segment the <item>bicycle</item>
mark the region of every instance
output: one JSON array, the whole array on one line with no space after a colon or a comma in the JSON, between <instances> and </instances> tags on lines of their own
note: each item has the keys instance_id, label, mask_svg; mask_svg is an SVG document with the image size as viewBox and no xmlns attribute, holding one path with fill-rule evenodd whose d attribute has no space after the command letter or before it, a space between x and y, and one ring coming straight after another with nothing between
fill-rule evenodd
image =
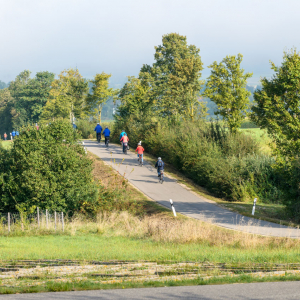
<instances>
[{"instance_id":1,"label":"bicycle","mask_svg":"<svg viewBox=\"0 0 300 300\"><path fill-rule=\"evenodd\" d=\"M109 137L105 137L105 144L107 148L109 144Z\"/></svg>"},{"instance_id":2,"label":"bicycle","mask_svg":"<svg viewBox=\"0 0 300 300\"><path fill-rule=\"evenodd\" d=\"M143 166L142 157L141 153L140 155L139 153L139 159L138 157L139 165L142 167Z\"/></svg>"},{"instance_id":3,"label":"bicycle","mask_svg":"<svg viewBox=\"0 0 300 300\"><path fill-rule=\"evenodd\" d=\"M97 140L99 144L101 140L101 133L97 133Z\"/></svg>"},{"instance_id":4,"label":"bicycle","mask_svg":"<svg viewBox=\"0 0 300 300\"><path fill-rule=\"evenodd\" d=\"M124 147L123 145L124 153L125 154L127 154L128 147L128 143L123 143Z\"/></svg>"},{"instance_id":5,"label":"bicycle","mask_svg":"<svg viewBox=\"0 0 300 300\"><path fill-rule=\"evenodd\" d=\"M159 183L163 184L164 180L164 171L162 170L160 170Z\"/></svg>"}]
</instances>

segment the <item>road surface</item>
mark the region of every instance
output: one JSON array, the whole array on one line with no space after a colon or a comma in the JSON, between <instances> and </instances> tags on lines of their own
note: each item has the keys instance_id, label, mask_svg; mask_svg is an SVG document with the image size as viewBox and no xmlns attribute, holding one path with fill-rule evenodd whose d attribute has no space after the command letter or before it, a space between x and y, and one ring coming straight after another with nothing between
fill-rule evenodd
<instances>
[{"instance_id":1,"label":"road surface","mask_svg":"<svg viewBox=\"0 0 300 300\"><path fill-rule=\"evenodd\" d=\"M0 300L24 300L33 299L50 300L54 299L69 300L94 300L98 299L105 300L136 299L140 300L145 299L151 300L160 299L169 300L180 299L193 300L191 299L214 300L257 300L261 299L268 300L299 300L300 282L273 282L271 283L259 283L241 284L219 285L195 286L172 287L154 288L127 289L111 290L98 290L90 291L46 293L32 294L4 295L0 295Z\"/></svg>"}]
</instances>

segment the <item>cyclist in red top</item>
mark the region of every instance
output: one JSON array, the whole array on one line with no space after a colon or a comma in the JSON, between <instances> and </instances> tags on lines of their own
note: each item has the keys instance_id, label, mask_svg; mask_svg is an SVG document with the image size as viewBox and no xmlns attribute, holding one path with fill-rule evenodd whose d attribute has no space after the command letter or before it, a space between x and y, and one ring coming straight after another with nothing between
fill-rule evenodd
<instances>
[{"instance_id":1,"label":"cyclist in red top","mask_svg":"<svg viewBox=\"0 0 300 300\"><path fill-rule=\"evenodd\" d=\"M137 152L138 159L141 154L142 163L143 165L143 155L144 149L141 145L141 141L140 143L139 141L138 146L135 151Z\"/></svg>"},{"instance_id":2,"label":"cyclist in red top","mask_svg":"<svg viewBox=\"0 0 300 300\"><path fill-rule=\"evenodd\" d=\"M125 152L125 149L128 145L129 139L127 135L128 134L124 134L122 138L121 137L120 142L124 143L123 144L123 152Z\"/></svg>"}]
</instances>

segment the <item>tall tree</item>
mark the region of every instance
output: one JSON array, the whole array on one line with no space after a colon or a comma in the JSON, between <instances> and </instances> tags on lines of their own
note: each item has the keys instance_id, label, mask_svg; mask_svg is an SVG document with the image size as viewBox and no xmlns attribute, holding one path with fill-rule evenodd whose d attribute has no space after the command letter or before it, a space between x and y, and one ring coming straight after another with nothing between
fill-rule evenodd
<instances>
[{"instance_id":1,"label":"tall tree","mask_svg":"<svg viewBox=\"0 0 300 300\"><path fill-rule=\"evenodd\" d=\"M9 134L13 129L13 122L12 124L13 117L15 100L12 97L9 90L7 88L5 89L1 89L0 92L0 134L2 137L5 132Z\"/></svg>"},{"instance_id":2,"label":"tall tree","mask_svg":"<svg viewBox=\"0 0 300 300\"><path fill-rule=\"evenodd\" d=\"M13 123L15 128L24 125L29 122L37 122L42 111L47 101L52 81L54 80L54 74L49 72L38 72L34 78L30 78L31 72L27 70L25 70L18 75L15 80L10 83L9 88L11 95L15 100L14 108L15 112L13 119Z\"/></svg>"},{"instance_id":3,"label":"tall tree","mask_svg":"<svg viewBox=\"0 0 300 300\"><path fill-rule=\"evenodd\" d=\"M58 78L52 82L51 88L48 99L42 114L41 117L44 120L51 120L57 118L69 118L71 122L75 120L73 119L83 117L84 113L85 98L88 93L88 82L82 77L77 69L69 69L63 71L59 74Z\"/></svg>"},{"instance_id":4,"label":"tall tree","mask_svg":"<svg viewBox=\"0 0 300 300\"><path fill-rule=\"evenodd\" d=\"M94 76L94 80L91 80L92 86L91 91L92 89L92 93L89 93L87 97L86 98L86 107L87 111L91 113L91 112L97 115L99 120L99 123L101 123L101 116L103 107L107 100L114 95L114 90L113 88L109 88L109 78L112 76L103 72L101 74L97 74Z\"/></svg>"},{"instance_id":5,"label":"tall tree","mask_svg":"<svg viewBox=\"0 0 300 300\"><path fill-rule=\"evenodd\" d=\"M154 56L156 61L152 66L144 65L140 73L149 73L153 78L151 93L153 98L153 102L157 107L157 109L161 116L172 118L178 118L184 116L193 119L198 112L199 106L199 92L204 82L200 80L203 66L199 53L200 49L193 45L187 45L186 37L176 33L172 33L163 36L162 45L155 47L156 51Z\"/></svg>"},{"instance_id":6,"label":"tall tree","mask_svg":"<svg viewBox=\"0 0 300 300\"><path fill-rule=\"evenodd\" d=\"M276 143L276 152L286 157L290 157L299 156L300 148L300 54L295 49L284 53L282 65L278 67L271 61L271 68L276 73L269 81L266 77L261 80L262 86L261 90L257 90L254 94L254 98L255 102L253 107L251 116L252 120L262 128L265 128Z\"/></svg>"},{"instance_id":7,"label":"tall tree","mask_svg":"<svg viewBox=\"0 0 300 300\"><path fill-rule=\"evenodd\" d=\"M249 106L249 96L252 94L246 89L247 79L251 77L253 73L244 73L244 70L240 66L243 56L239 54L236 56L227 56L218 64L216 61L208 67L211 68L211 74L207 80L204 95L209 98L217 104L218 110L215 114L219 114L227 121L231 131L236 132L246 115L247 109Z\"/></svg>"}]
</instances>

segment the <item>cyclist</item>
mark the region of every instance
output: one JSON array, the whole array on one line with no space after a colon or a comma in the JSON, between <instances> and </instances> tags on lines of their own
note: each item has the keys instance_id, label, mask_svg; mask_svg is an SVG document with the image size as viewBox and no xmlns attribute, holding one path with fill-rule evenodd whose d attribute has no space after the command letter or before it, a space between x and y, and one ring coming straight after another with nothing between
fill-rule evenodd
<instances>
[{"instance_id":1,"label":"cyclist","mask_svg":"<svg viewBox=\"0 0 300 300\"><path fill-rule=\"evenodd\" d=\"M119 138L121 141L121 138L125 135L127 135L125 131L126 130L122 130L122 131Z\"/></svg>"},{"instance_id":2,"label":"cyclist","mask_svg":"<svg viewBox=\"0 0 300 300\"><path fill-rule=\"evenodd\" d=\"M97 141L99 141L100 143L101 137L102 128L101 126L98 122L94 130L95 132L96 130L96 137Z\"/></svg>"},{"instance_id":3,"label":"cyclist","mask_svg":"<svg viewBox=\"0 0 300 300\"><path fill-rule=\"evenodd\" d=\"M157 168L158 176L159 178L160 174L160 171L163 170L164 170L164 163L161 158L162 157L158 157L158 160L155 165L155 168Z\"/></svg>"},{"instance_id":4,"label":"cyclist","mask_svg":"<svg viewBox=\"0 0 300 300\"><path fill-rule=\"evenodd\" d=\"M135 151L137 152L138 159L139 161L139 157L141 154L142 164L143 166L143 155L144 149L141 144L141 142L139 142L137 147Z\"/></svg>"},{"instance_id":5,"label":"cyclist","mask_svg":"<svg viewBox=\"0 0 300 300\"><path fill-rule=\"evenodd\" d=\"M105 146L107 142L109 140L110 134L110 129L109 131L108 126L106 126L103 132L103 134L105 138Z\"/></svg>"},{"instance_id":6,"label":"cyclist","mask_svg":"<svg viewBox=\"0 0 300 300\"><path fill-rule=\"evenodd\" d=\"M125 150L128 145L129 139L126 133L125 132L125 136L124 134L120 140L120 142L124 143L123 144L123 151L125 154Z\"/></svg>"}]
</instances>

